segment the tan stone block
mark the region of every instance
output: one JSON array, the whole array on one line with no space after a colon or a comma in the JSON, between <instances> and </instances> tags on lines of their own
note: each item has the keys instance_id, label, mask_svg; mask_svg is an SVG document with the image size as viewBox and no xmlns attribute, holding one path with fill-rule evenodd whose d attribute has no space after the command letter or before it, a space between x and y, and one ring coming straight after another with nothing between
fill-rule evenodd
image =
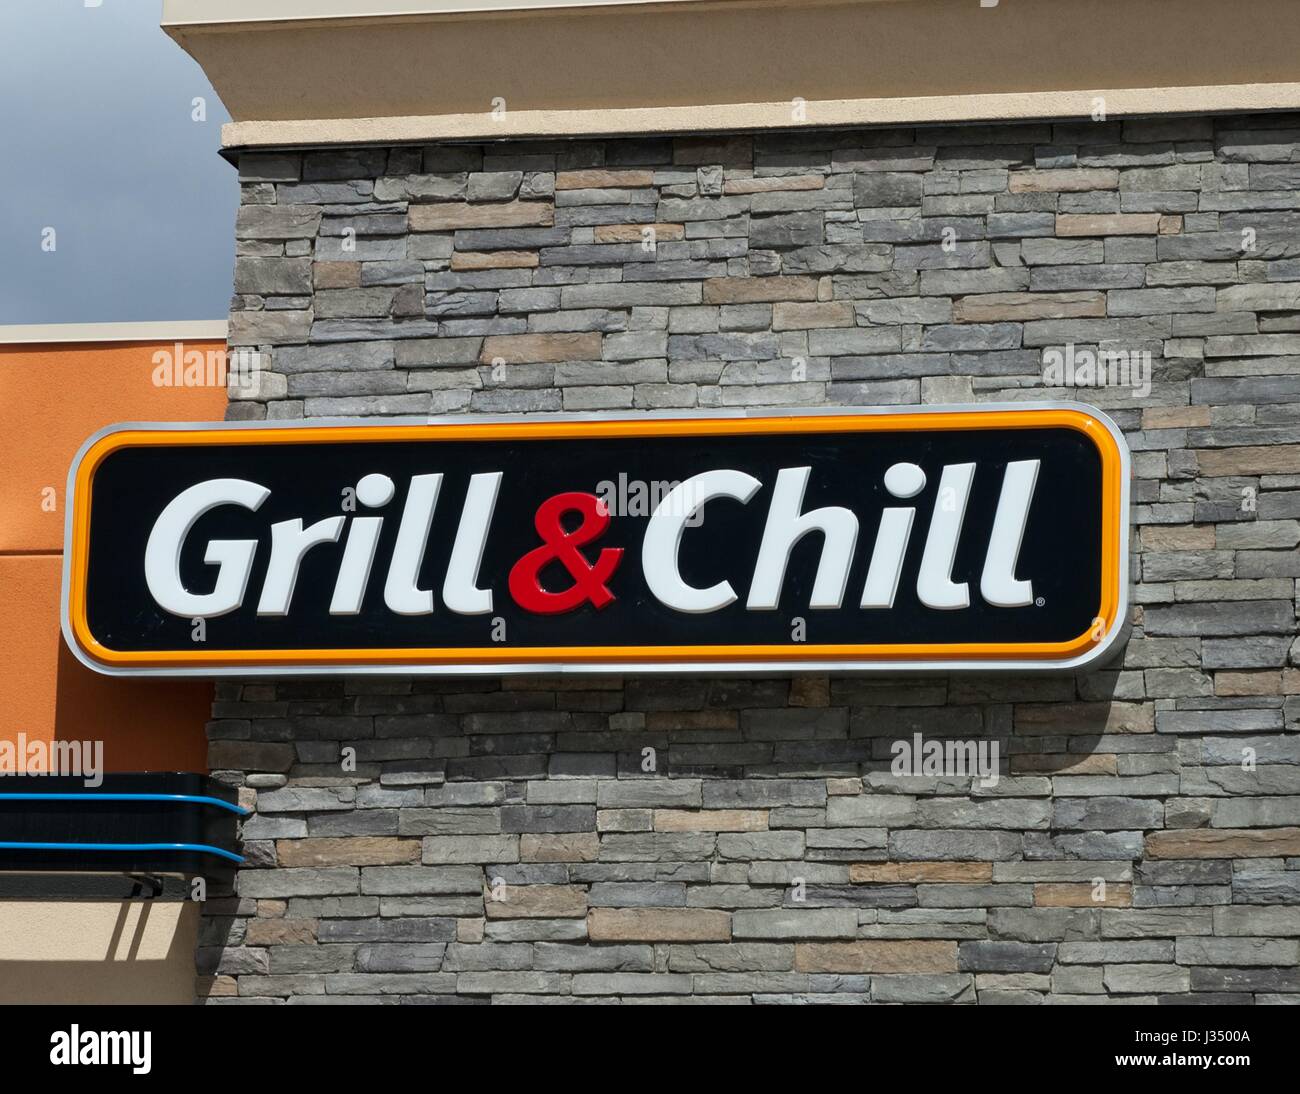
<instances>
[{"instance_id":1,"label":"tan stone block","mask_svg":"<svg viewBox=\"0 0 1300 1094\"><path fill-rule=\"evenodd\" d=\"M458 942L470 944L480 943L484 940L486 919L482 917L475 917L471 918L461 918L456 921L456 936Z\"/></svg>"},{"instance_id":2,"label":"tan stone block","mask_svg":"<svg viewBox=\"0 0 1300 1094\"><path fill-rule=\"evenodd\" d=\"M250 946L291 945L304 945L315 944L317 940L318 921L314 919L253 919L248 922L245 934L244 944Z\"/></svg>"},{"instance_id":3,"label":"tan stone block","mask_svg":"<svg viewBox=\"0 0 1300 1094\"><path fill-rule=\"evenodd\" d=\"M1211 409L1207 406L1170 406L1145 408L1142 413L1142 429L1155 429L1191 427L1208 427L1211 423Z\"/></svg>"},{"instance_id":4,"label":"tan stone block","mask_svg":"<svg viewBox=\"0 0 1300 1094\"><path fill-rule=\"evenodd\" d=\"M305 310L285 310L235 311L230 314L227 333L228 346L278 345L307 342L315 313L309 308Z\"/></svg>"},{"instance_id":5,"label":"tan stone block","mask_svg":"<svg viewBox=\"0 0 1300 1094\"><path fill-rule=\"evenodd\" d=\"M1072 736L1107 733L1154 733L1154 705L1145 703L1112 701L1110 702L1030 704L1017 705L1015 712L1015 727L1018 732L1036 735L1068 735Z\"/></svg>"},{"instance_id":6,"label":"tan stone block","mask_svg":"<svg viewBox=\"0 0 1300 1094\"><path fill-rule=\"evenodd\" d=\"M1293 695L1300 694L1300 668L1287 668L1283 670L1282 681L1282 690L1284 695Z\"/></svg>"},{"instance_id":7,"label":"tan stone block","mask_svg":"<svg viewBox=\"0 0 1300 1094\"><path fill-rule=\"evenodd\" d=\"M953 321L959 323L977 323L1087 317L1104 317L1106 313L1105 297L1101 292L1082 291L1078 292L1036 293L1006 292L963 297L954 302Z\"/></svg>"},{"instance_id":8,"label":"tan stone block","mask_svg":"<svg viewBox=\"0 0 1300 1094\"><path fill-rule=\"evenodd\" d=\"M1160 218L1158 226L1158 235L1172 235L1181 233L1184 225L1184 218L1180 215L1165 215Z\"/></svg>"},{"instance_id":9,"label":"tan stone block","mask_svg":"<svg viewBox=\"0 0 1300 1094\"><path fill-rule=\"evenodd\" d=\"M739 724L739 711L719 709L715 710L683 711L652 711L646 713L646 730L652 731L737 729Z\"/></svg>"},{"instance_id":10,"label":"tan stone block","mask_svg":"<svg viewBox=\"0 0 1300 1094\"><path fill-rule=\"evenodd\" d=\"M361 264L357 262L337 261L313 262L312 271L314 289L325 289L355 288L360 287Z\"/></svg>"},{"instance_id":11,"label":"tan stone block","mask_svg":"<svg viewBox=\"0 0 1300 1094\"><path fill-rule=\"evenodd\" d=\"M864 792L864 784L862 778L858 777L827 778L827 796L855 796Z\"/></svg>"},{"instance_id":12,"label":"tan stone block","mask_svg":"<svg viewBox=\"0 0 1300 1094\"><path fill-rule=\"evenodd\" d=\"M952 941L910 940L861 940L848 942L796 943L794 971L809 973L949 973L957 971L957 943Z\"/></svg>"},{"instance_id":13,"label":"tan stone block","mask_svg":"<svg viewBox=\"0 0 1300 1094\"><path fill-rule=\"evenodd\" d=\"M1208 858L1290 857L1300 855L1300 827L1239 830L1217 829L1173 830L1149 833L1146 838L1147 857L1163 859Z\"/></svg>"},{"instance_id":14,"label":"tan stone block","mask_svg":"<svg viewBox=\"0 0 1300 1094\"><path fill-rule=\"evenodd\" d=\"M1076 237L1122 235L1157 235L1162 215L1156 213L1114 214L1056 214L1056 233L1058 237Z\"/></svg>"},{"instance_id":15,"label":"tan stone block","mask_svg":"<svg viewBox=\"0 0 1300 1094\"><path fill-rule=\"evenodd\" d=\"M653 830L653 811L645 807L635 809L620 809L598 810L596 816L597 832L647 832Z\"/></svg>"},{"instance_id":16,"label":"tan stone block","mask_svg":"<svg viewBox=\"0 0 1300 1094\"><path fill-rule=\"evenodd\" d=\"M704 280L703 302L707 304L717 304L788 301L812 301L817 299L817 279L812 277L792 276L773 276L769 277L724 277Z\"/></svg>"},{"instance_id":17,"label":"tan stone block","mask_svg":"<svg viewBox=\"0 0 1300 1094\"><path fill-rule=\"evenodd\" d=\"M288 901L284 900L263 899L256 902L256 915L261 918L273 918L282 917L287 914Z\"/></svg>"},{"instance_id":18,"label":"tan stone block","mask_svg":"<svg viewBox=\"0 0 1300 1094\"><path fill-rule=\"evenodd\" d=\"M209 744L208 762L212 770L239 770L257 772L287 773L297 758L292 744L285 742L267 742L244 740L216 740Z\"/></svg>"},{"instance_id":19,"label":"tan stone block","mask_svg":"<svg viewBox=\"0 0 1300 1094\"><path fill-rule=\"evenodd\" d=\"M550 333L488 336L484 341L480 356L481 363L490 364L501 358L506 364L599 360L601 356L601 334L594 332L577 333Z\"/></svg>"},{"instance_id":20,"label":"tan stone block","mask_svg":"<svg viewBox=\"0 0 1300 1094\"><path fill-rule=\"evenodd\" d=\"M729 912L699 908L597 908L590 911L587 917L588 935L592 942L690 942L731 941L731 917Z\"/></svg>"},{"instance_id":21,"label":"tan stone block","mask_svg":"<svg viewBox=\"0 0 1300 1094\"><path fill-rule=\"evenodd\" d=\"M238 996L238 983L235 977L224 975L218 976L200 976L196 978L196 999L235 997Z\"/></svg>"},{"instance_id":22,"label":"tan stone block","mask_svg":"<svg viewBox=\"0 0 1300 1094\"><path fill-rule=\"evenodd\" d=\"M498 899L490 888L485 892L485 910L487 919L548 918L576 918L587 914L587 890L577 886L536 884L532 885L506 885L500 891L504 899Z\"/></svg>"},{"instance_id":23,"label":"tan stone block","mask_svg":"<svg viewBox=\"0 0 1300 1094\"><path fill-rule=\"evenodd\" d=\"M520 841L520 860L524 862L584 862L595 861L599 852L599 836L594 832L566 833L522 834Z\"/></svg>"},{"instance_id":24,"label":"tan stone block","mask_svg":"<svg viewBox=\"0 0 1300 1094\"><path fill-rule=\"evenodd\" d=\"M656 243L663 242L682 241L685 237L684 225L676 223L656 223L652 224L629 224L597 225L594 230L594 241L599 244L614 243L641 243L645 229L651 228L655 231L653 237Z\"/></svg>"},{"instance_id":25,"label":"tan stone block","mask_svg":"<svg viewBox=\"0 0 1300 1094\"><path fill-rule=\"evenodd\" d=\"M282 867L360 866L393 865L419 862L421 843L419 839L362 836L333 838L321 837L277 841L277 862Z\"/></svg>"},{"instance_id":26,"label":"tan stone block","mask_svg":"<svg viewBox=\"0 0 1300 1094\"><path fill-rule=\"evenodd\" d=\"M826 779L828 796L856 796L864 792L864 784L861 777L839 777Z\"/></svg>"},{"instance_id":27,"label":"tan stone block","mask_svg":"<svg viewBox=\"0 0 1300 1094\"><path fill-rule=\"evenodd\" d=\"M992 864L983 862L898 862L894 863L852 863L849 868L849 881L855 884L911 884L934 883L986 883L992 881Z\"/></svg>"},{"instance_id":28,"label":"tan stone block","mask_svg":"<svg viewBox=\"0 0 1300 1094\"><path fill-rule=\"evenodd\" d=\"M1143 527L1141 537L1144 548L1158 550L1210 550L1214 548L1216 534L1214 524L1202 525L1147 525Z\"/></svg>"},{"instance_id":29,"label":"tan stone block","mask_svg":"<svg viewBox=\"0 0 1300 1094\"><path fill-rule=\"evenodd\" d=\"M479 204L459 203L412 204L409 208L408 217L411 232L442 231L469 228L484 228L538 226L552 226L554 221L554 206L547 202L513 202Z\"/></svg>"},{"instance_id":30,"label":"tan stone block","mask_svg":"<svg viewBox=\"0 0 1300 1094\"><path fill-rule=\"evenodd\" d=\"M1035 169L1012 172L1009 177L1009 192L1014 193L1053 192L1059 193L1114 189L1118 189L1119 171L1112 168L1067 168L1042 170Z\"/></svg>"},{"instance_id":31,"label":"tan stone block","mask_svg":"<svg viewBox=\"0 0 1300 1094\"><path fill-rule=\"evenodd\" d=\"M581 169L556 173L555 190L642 188L652 186L654 181L654 171L647 169Z\"/></svg>"},{"instance_id":32,"label":"tan stone block","mask_svg":"<svg viewBox=\"0 0 1300 1094\"><path fill-rule=\"evenodd\" d=\"M824 676L801 675L792 679L789 694L789 705L793 707L814 708L822 708L830 706L830 682L828 677Z\"/></svg>"},{"instance_id":33,"label":"tan stone block","mask_svg":"<svg viewBox=\"0 0 1300 1094\"><path fill-rule=\"evenodd\" d=\"M1216 696L1272 696L1282 694L1283 675L1281 670L1253 671L1217 671L1214 675L1214 688Z\"/></svg>"},{"instance_id":34,"label":"tan stone block","mask_svg":"<svg viewBox=\"0 0 1300 1094\"><path fill-rule=\"evenodd\" d=\"M1132 907L1132 885L1127 883L1106 883L1103 899L1095 899L1096 893L1091 883L1039 883L1034 886L1034 905L1041 907Z\"/></svg>"},{"instance_id":35,"label":"tan stone block","mask_svg":"<svg viewBox=\"0 0 1300 1094\"><path fill-rule=\"evenodd\" d=\"M539 255L534 251L493 251L491 252L454 252L451 258L450 267L455 271L498 269L531 268L539 266Z\"/></svg>"},{"instance_id":36,"label":"tan stone block","mask_svg":"<svg viewBox=\"0 0 1300 1094\"><path fill-rule=\"evenodd\" d=\"M723 191L724 195L739 195L779 191L802 191L824 189L825 181L821 175L800 175L729 179L724 182Z\"/></svg>"},{"instance_id":37,"label":"tan stone block","mask_svg":"<svg viewBox=\"0 0 1300 1094\"><path fill-rule=\"evenodd\" d=\"M856 321L852 303L845 301L802 303L779 302L774 304L772 330L796 330L854 326Z\"/></svg>"},{"instance_id":38,"label":"tan stone block","mask_svg":"<svg viewBox=\"0 0 1300 1094\"><path fill-rule=\"evenodd\" d=\"M1300 445L1277 445L1270 446L1228 448L1197 451L1197 463L1201 475L1212 477L1225 477L1267 474L1300 474Z\"/></svg>"},{"instance_id":39,"label":"tan stone block","mask_svg":"<svg viewBox=\"0 0 1300 1094\"><path fill-rule=\"evenodd\" d=\"M706 810L702 811L659 809L654 811L654 827L655 831L698 832L747 832L768 830L768 810Z\"/></svg>"},{"instance_id":40,"label":"tan stone block","mask_svg":"<svg viewBox=\"0 0 1300 1094\"><path fill-rule=\"evenodd\" d=\"M1011 770L1013 774L1028 773L1071 775L1114 775L1118 773L1116 756L1112 754L1027 753L1012 755L1011 760Z\"/></svg>"}]
</instances>

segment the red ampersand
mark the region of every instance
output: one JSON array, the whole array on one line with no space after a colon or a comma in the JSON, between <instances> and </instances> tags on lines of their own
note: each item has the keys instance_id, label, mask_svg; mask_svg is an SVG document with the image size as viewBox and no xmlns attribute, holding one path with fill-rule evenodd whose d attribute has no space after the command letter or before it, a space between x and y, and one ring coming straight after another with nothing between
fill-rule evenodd
<instances>
[{"instance_id":1,"label":"red ampersand","mask_svg":"<svg viewBox=\"0 0 1300 1094\"><path fill-rule=\"evenodd\" d=\"M511 596L520 607L537 614L555 614L572 611L588 600L599 610L616 599L605 585L621 561L623 548L603 548L594 565L577 549L604 534L610 519L608 508L595 494L569 492L553 496L540 505L534 518L535 528L545 544L523 555L510 571L508 583ZM562 592L552 592L541 586L540 571L552 561L557 561L565 567L575 583ZM583 521L574 531L565 531L560 519L568 512L579 512Z\"/></svg>"}]
</instances>

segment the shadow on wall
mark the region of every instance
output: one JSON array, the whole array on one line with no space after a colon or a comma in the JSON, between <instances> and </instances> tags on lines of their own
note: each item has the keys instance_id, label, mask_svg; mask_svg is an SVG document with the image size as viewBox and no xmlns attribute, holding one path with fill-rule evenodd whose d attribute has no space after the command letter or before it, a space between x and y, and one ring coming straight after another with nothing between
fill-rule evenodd
<instances>
[{"instance_id":1,"label":"shadow on wall","mask_svg":"<svg viewBox=\"0 0 1300 1094\"><path fill-rule=\"evenodd\" d=\"M210 759L214 771L256 776L264 798L287 776L304 788L245 823L243 878L279 867L337 868L479 862L476 841L509 838L451 833L594 831L596 805L532 806L524 785L536 780L577 788L582 780L614 780L631 795L639 781L705 780L707 807L745 809L744 800L722 801L745 780L777 786L783 780L863 778L869 793L857 799L887 812L840 821L840 832L891 827L888 799L913 793L978 804L1012 792L1010 786L971 789L969 779L939 777L924 789L890 772L895 742L997 742L999 778L1042 778L1070 771L1112 773L1115 756L1093 756L1107 735L1137 734L1150 745L1155 736L1149 707L1117 697L1120 673L1112 668L1075 676L796 677L633 677L379 678L231 681L218 684ZM254 918L230 889L210 883L197 954L199 1000L235 995L235 976L311 976L351 969L347 943L322 951L310 889L285 888L288 912ZM365 920L378 913L383 888L323 899L333 924L352 919L361 925L342 942L364 939ZM562 869L551 856L520 863L517 856L487 873L527 884L533 872ZM918 857L848 845L820 856L828 864ZM421 858L421 838L434 832L465 841L464 857ZM493 814L495 805L520 812L519 826L473 828L473 818ZM500 797L457 796L456 783L505 783ZM474 914L447 910L458 898L428 898L423 916ZM809 906L836 906L835 886L813 886ZM342 747L356 749L356 771L339 779ZM657 750L656 770L649 776L640 768L647 745ZM1048 841L1059 833L1028 821L1021 828ZM818 822L798 819L796 807L783 825L793 832ZM559 792L554 802L596 802ZM535 811L539 828L522 816Z\"/></svg>"},{"instance_id":2,"label":"shadow on wall","mask_svg":"<svg viewBox=\"0 0 1300 1094\"><path fill-rule=\"evenodd\" d=\"M103 741L104 768L108 771L181 771L206 772L206 744L201 729L211 715L212 683L200 680L142 679L108 677L97 673L81 664L59 636L55 690L53 740L60 741Z\"/></svg>"},{"instance_id":3,"label":"shadow on wall","mask_svg":"<svg viewBox=\"0 0 1300 1094\"><path fill-rule=\"evenodd\" d=\"M889 771L893 744L920 733L926 740L999 741L1001 777L1054 771L1093 751L1103 734L1152 733L1152 711L1137 698L1130 702L1117 693L1120 675L1114 668L1077 675L966 675L897 678L864 676L602 677L409 678L378 681L327 679L234 682L219 684L209 760L212 770L287 775L294 779L338 776L341 746L356 748L355 782L425 772L453 781L632 776L640 774L641 747L656 747L659 777L824 777Z\"/></svg>"},{"instance_id":4,"label":"shadow on wall","mask_svg":"<svg viewBox=\"0 0 1300 1094\"><path fill-rule=\"evenodd\" d=\"M23 901L0 901L0 1004L134 1004L191 1004L193 1000L193 958L199 907L192 901Z\"/></svg>"}]
</instances>

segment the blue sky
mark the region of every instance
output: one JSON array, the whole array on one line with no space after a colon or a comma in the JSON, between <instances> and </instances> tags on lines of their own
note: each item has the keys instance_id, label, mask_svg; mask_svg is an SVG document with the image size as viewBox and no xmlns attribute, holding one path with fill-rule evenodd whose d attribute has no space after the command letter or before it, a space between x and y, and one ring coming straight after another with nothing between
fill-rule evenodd
<instances>
[{"instance_id":1,"label":"blue sky","mask_svg":"<svg viewBox=\"0 0 1300 1094\"><path fill-rule=\"evenodd\" d=\"M225 319L231 294L234 219L239 188L235 169L219 157L220 127L229 118L197 64L160 30L160 0L79 0L4 0L0 5L0 324ZM194 120L196 97L205 101L206 119ZM53 227L53 251L42 248Z\"/></svg>"}]
</instances>

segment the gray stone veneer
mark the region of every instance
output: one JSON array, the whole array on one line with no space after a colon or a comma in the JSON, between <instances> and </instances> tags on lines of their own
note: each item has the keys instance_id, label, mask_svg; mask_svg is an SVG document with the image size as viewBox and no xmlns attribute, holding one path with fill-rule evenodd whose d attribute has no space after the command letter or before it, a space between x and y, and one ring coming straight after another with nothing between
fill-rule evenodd
<instances>
[{"instance_id":1,"label":"gray stone veneer","mask_svg":"<svg viewBox=\"0 0 1300 1094\"><path fill-rule=\"evenodd\" d=\"M210 729L210 766L254 804L234 897L211 891L200 942L200 997L214 1001L637 1000L1059 1002L1300 1002L1300 646L1295 645L1300 529L1300 117L1257 116L658 138L244 154L230 342L266 350L271 370L230 404L230 418L872 405L1075 398L1108 408L1133 448L1133 637L1112 666L1079 677L389 678L220 682ZM891 776L891 743L914 734L1000 742L1004 777L989 789L960 778ZM1151 391L1046 388L1042 353L1068 344L1152 355Z\"/></svg>"}]
</instances>

